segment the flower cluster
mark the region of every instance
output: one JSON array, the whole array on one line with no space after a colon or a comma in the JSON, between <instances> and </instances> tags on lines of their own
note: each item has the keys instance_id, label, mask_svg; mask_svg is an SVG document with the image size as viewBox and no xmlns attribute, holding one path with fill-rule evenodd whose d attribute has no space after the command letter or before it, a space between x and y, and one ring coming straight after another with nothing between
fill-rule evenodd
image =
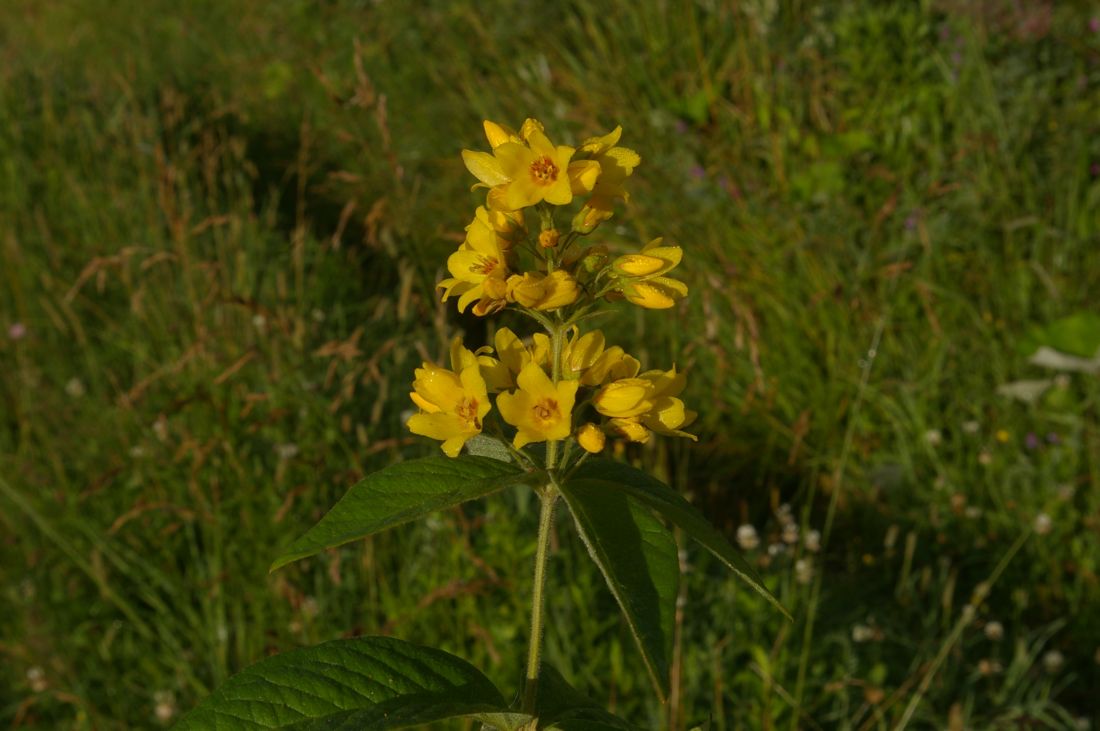
<instances>
[{"instance_id":1,"label":"flower cluster","mask_svg":"<svg viewBox=\"0 0 1100 731\"><path fill-rule=\"evenodd\" d=\"M601 452L609 436L644 444L655 434L696 438L683 430L695 417L679 397L685 385L685 375L673 369L641 371L641 363L618 346L608 346L601 330L580 331L599 301L624 300L648 309L667 309L687 295L687 285L666 275L681 262L682 250L657 238L636 251L612 258L607 245L582 243L613 215L615 204L629 197L624 185L640 162L637 152L618 145L622 129L586 140L578 147L552 144L540 122L528 118L517 132L488 120L483 124L491 152L463 150L465 165L487 191L485 205L478 207L462 244L446 260L450 276L439 283L444 302L457 296L459 310L484 317L510 307L532 318L545 328L525 342L508 328L497 329L492 345L470 351L457 337L452 344L450 370L428 362L417 370L411 397L420 410L407 421L410 431L442 441L443 452L454 458L469 439L483 432L492 409L488 394L496 394L495 405L502 424L492 420L488 427L522 456L526 444L548 442L547 467L555 467L558 443L576 444L588 452ZM567 229L557 227L562 208L579 203ZM505 425L515 430L508 440Z\"/></svg>"}]
</instances>

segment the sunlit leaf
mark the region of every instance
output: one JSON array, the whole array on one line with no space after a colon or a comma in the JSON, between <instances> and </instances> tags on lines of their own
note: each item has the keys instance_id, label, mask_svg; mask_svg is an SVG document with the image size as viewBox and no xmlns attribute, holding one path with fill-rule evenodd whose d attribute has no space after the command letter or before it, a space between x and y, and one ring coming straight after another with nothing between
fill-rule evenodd
<instances>
[{"instance_id":1,"label":"sunlit leaf","mask_svg":"<svg viewBox=\"0 0 1100 731\"><path fill-rule=\"evenodd\" d=\"M290 545L272 564L271 570L319 552L413 520L472 499L483 497L507 486L534 479L532 475L515 465L486 457L464 456L455 459L439 456L398 463L373 474L354 485L338 503L312 528Z\"/></svg>"}]
</instances>

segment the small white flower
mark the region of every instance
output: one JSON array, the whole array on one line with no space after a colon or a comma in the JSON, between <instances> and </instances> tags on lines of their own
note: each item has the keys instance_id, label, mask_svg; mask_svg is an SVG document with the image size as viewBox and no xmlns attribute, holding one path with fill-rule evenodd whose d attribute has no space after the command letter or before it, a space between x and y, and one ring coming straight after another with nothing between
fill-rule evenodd
<instances>
[{"instance_id":1,"label":"small white flower","mask_svg":"<svg viewBox=\"0 0 1100 731\"><path fill-rule=\"evenodd\" d=\"M737 529L736 538L738 544L744 551L752 550L758 547L760 542L757 532L754 526L750 524L743 524Z\"/></svg>"},{"instance_id":2,"label":"small white flower","mask_svg":"<svg viewBox=\"0 0 1100 731\"><path fill-rule=\"evenodd\" d=\"M978 433L980 429L980 423L976 420L970 420L962 423L962 428L965 433L973 435Z\"/></svg>"},{"instance_id":3,"label":"small white flower","mask_svg":"<svg viewBox=\"0 0 1100 731\"><path fill-rule=\"evenodd\" d=\"M786 550L786 546L781 543L770 543L767 548L767 552L768 556L773 558L783 554Z\"/></svg>"},{"instance_id":4,"label":"small white flower","mask_svg":"<svg viewBox=\"0 0 1100 731\"><path fill-rule=\"evenodd\" d=\"M990 465L993 460L991 453L983 450L978 456L978 461L980 465L986 466Z\"/></svg>"},{"instance_id":5,"label":"small white flower","mask_svg":"<svg viewBox=\"0 0 1100 731\"><path fill-rule=\"evenodd\" d=\"M964 511L964 514L967 518L974 519L980 518L983 512L981 508L976 506L967 506Z\"/></svg>"},{"instance_id":6,"label":"small white flower","mask_svg":"<svg viewBox=\"0 0 1100 731\"><path fill-rule=\"evenodd\" d=\"M252 318L252 324L256 329L261 330L266 326L266 318L264 315L257 313Z\"/></svg>"},{"instance_id":7,"label":"small white flower","mask_svg":"<svg viewBox=\"0 0 1100 731\"><path fill-rule=\"evenodd\" d=\"M40 693L47 689L48 685L45 676L44 670L38 666L34 666L26 670L26 677L31 690L36 693Z\"/></svg>"},{"instance_id":8,"label":"small white flower","mask_svg":"<svg viewBox=\"0 0 1100 731\"><path fill-rule=\"evenodd\" d=\"M1075 720L1074 724L1077 731L1090 731L1091 727L1091 722L1088 718L1084 717L1079 717Z\"/></svg>"},{"instance_id":9,"label":"small white flower","mask_svg":"<svg viewBox=\"0 0 1100 731\"><path fill-rule=\"evenodd\" d=\"M275 446L275 451L280 460L290 460L299 454L299 446L295 443L284 443Z\"/></svg>"},{"instance_id":10,"label":"small white flower","mask_svg":"<svg viewBox=\"0 0 1100 731\"><path fill-rule=\"evenodd\" d=\"M934 447L939 446L942 442L942 434L940 430L936 429L927 430L924 435L925 440L930 446Z\"/></svg>"},{"instance_id":11,"label":"small white flower","mask_svg":"<svg viewBox=\"0 0 1100 731\"><path fill-rule=\"evenodd\" d=\"M154 693L154 703L155 701L154 713L157 720L162 723L167 723L175 716L177 711L173 694L169 691L158 691Z\"/></svg>"},{"instance_id":12,"label":"small white flower","mask_svg":"<svg viewBox=\"0 0 1100 731\"><path fill-rule=\"evenodd\" d=\"M1039 513L1034 520L1034 529L1037 534L1042 535L1046 535L1051 531L1052 523L1050 516L1045 513Z\"/></svg>"},{"instance_id":13,"label":"small white flower","mask_svg":"<svg viewBox=\"0 0 1100 731\"><path fill-rule=\"evenodd\" d=\"M782 503L777 510L776 515L781 525L785 526L794 522L790 505L786 503Z\"/></svg>"},{"instance_id":14,"label":"small white flower","mask_svg":"<svg viewBox=\"0 0 1100 731\"><path fill-rule=\"evenodd\" d=\"M857 624L852 627L851 634L852 640L857 643L863 643L872 640L874 636L874 630L867 626L862 624Z\"/></svg>"},{"instance_id":15,"label":"small white flower","mask_svg":"<svg viewBox=\"0 0 1100 731\"><path fill-rule=\"evenodd\" d=\"M812 580L813 574L813 568L811 560L806 558L796 560L794 568L796 581L800 584L808 584Z\"/></svg>"},{"instance_id":16,"label":"small white flower","mask_svg":"<svg viewBox=\"0 0 1100 731\"><path fill-rule=\"evenodd\" d=\"M1057 650L1050 650L1043 655L1042 660L1042 664L1045 671L1051 674L1059 672L1063 666L1065 661L1063 654Z\"/></svg>"},{"instance_id":17,"label":"small white flower","mask_svg":"<svg viewBox=\"0 0 1100 731\"><path fill-rule=\"evenodd\" d=\"M821 547L821 535L819 531L815 529L811 529L804 534L804 545L807 551L813 553L817 553Z\"/></svg>"},{"instance_id":18,"label":"small white flower","mask_svg":"<svg viewBox=\"0 0 1100 731\"><path fill-rule=\"evenodd\" d=\"M132 446L129 450L129 454L132 459L139 459L145 456L146 452L143 446L139 444Z\"/></svg>"},{"instance_id":19,"label":"small white flower","mask_svg":"<svg viewBox=\"0 0 1100 731\"><path fill-rule=\"evenodd\" d=\"M323 322L326 316L323 310L319 308L314 308L311 313L312 319L316 322Z\"/></svg>"},{"instance_id":20,"label":"small white flower","mask_svg":"<svg viewBox=\"0 0 1100 731\"><path fill-rule=\"evenodd\" d=\"M79 378L73 377L66 383L65 388L66 394L75 399L84 396L86 392L85 387L81 380Z\"/></svg>"},{"instance_id":21,"label":"small white flower","mask_svg":"<svg viewBox=\"0 0 1100 731\"><path fill-rule=\"evenodd\" d=\"M998 641L1002 639L1004 635L1004 629L1002 624L997 621L989 621L984 628L984 633L987 639L994 641Z\"/></svg>"},{"instance_id":22,"label":"small white flower","mask_svg":"<svg viewBox=\"0 0 1100 731\"><path fill-rule=\"evenodd\" d=\"M782 538L783 542L792 545L798 543L799 533L798 525L792 522L783 526L782 533Z\"/></svg>"},{"instance_id":23,"label":"small white flower","mask_svg":"<svg viewBox=\"0 0 1100 731\"><path fill-rule=\"evenodd\" d=\"M152 427L153 431L158 440L162 442L166 441L168 434L168 429L167 418L162 414L153 422Z\"/></svg>"}]
</instances>

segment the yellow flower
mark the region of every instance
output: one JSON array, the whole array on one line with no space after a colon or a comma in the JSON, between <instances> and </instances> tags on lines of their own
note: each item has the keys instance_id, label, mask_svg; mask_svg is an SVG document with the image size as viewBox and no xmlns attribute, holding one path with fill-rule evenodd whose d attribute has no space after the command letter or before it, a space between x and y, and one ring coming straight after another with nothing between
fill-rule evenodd
<instances>
[{"instance_id":1,"label":"yellow flower","mask_svg":"<svg viewBox=\"0 0 1100 731\"><path fill-rule=\"evenodd\" d=\"M609 217L615 201L619 199L628 200L629 196L624 186L626 179L640 163L641 159L636 152L627 148L616 146L622 134L622 126L617 126L614 130L606 135L585 140L578 152L578 157L599 162L600 170L599 178L592 190L592 196L587 203L587 207Z\"/></svg>"},{"instance_id":2,"label":"yellow flower","mask_svg":"<svg viewBox=\"0 0 1100 731\"><path fill-rule=\"evenodd\" d=\"M636 443L647 443L650 438L651 432L645 427L635 418L613 418L608 421L607 428L610 433Z\"/></svg>"},{"instance_id":3,"label":"yellow flower","mask_svg":"<svg viewBox=\"0 0 1100 731\"><path fill-rule=\"evenodd\" d=\"M568 379L579 379L600 358L604 351L605 337L601 331L596 330L580 335L578 327L574 326L571 330L570 338L563 344L561 370L562 377ZM534 333L531 353L533 360L550 372L554 369L550 361L551 353L551 339L544 333ZM586 383L582 379L582 385L596 385L598 384Z\"/></svg>"},{"instance_id":4,"label":"yellow flower","mask_svg":"<svg viewBox=\"0 0 1100 731\"><path fill-rule=\"evenodd\" d=\"M556 205L568 205L575 194L587 193L592 190L600 174L600 164L594 160L570 161L576 149L564 145L554 146L544 133L542 125L537 120L527 119L518 136L496 123L485 121L486 135L493 148L492 154L467 150L461 152L467 168L481 183L496 191L490 193L489 206L506 210L515 210L534 205L542 201Z\"/></svg>"},{"instance_id":5,"label":"yellow flower","mask_svg":"<svg viewBox=\"0 0 1100 731\"><path fill-rule=\"evenodd\" d=\"M503 419L518 430L513 442L517 449L533 442L564 439L571 433L571 415L578 385L577 381L562 381L555 385L539 365L532 362L525 365L517 378L518 390L512 393L502 393L497 398L497 405Z\"/></svg>"},{"instance_id":6,"label":"yellow flower","mask_svg":"<svg viewBox=\"0 0 1100 731\"><path fill-rule=\"evenodd\" d=\"M580 294L580 289L575 279L565 271L558 269L548 275L538 272L528 272L522 275L513 275L507 279L507 298L526 307L538 310L551 310L571 304L577 300Z\"/></svg>"},{"instance_id":7,"label":"yellow flower","mask_svg":"<svg viewBox=\"0 0 1100 731\"><path fill-rule=\"evenodd\" d=\"M483 419L491 408L484 380L475 356L460 346L452 349L452 360L467 364L457 372L426 362L417 370L411 398L422 411L408 418L407 427L414 433L442 441L442 449L450 457L456 457L467 440L481 432Z\"/></svg>"},{"instance_id":8,"label":"yellow flower","mask_svg":"<svg viewBox=\"0 0 1100 731\"><path fill-rule=\"evenodd\" d=\"M679 300L687 295L688 287L682 282L663 275L678 265L682 258L682 250L677 246L661 246L662 239L658 238L649 242L640 253L620 256L612 264L612 269L620 277L618 290L629 301L640 306L652 309L662 309L671 307Z\"/></svg>"},{"instance_id":9,"label":"yellow flower","mask_svg":"<svg viewBox=\"0 0 1100 731\"><path fill-rule=\"evenodd\" d=\"M625 418L638 416L647 412L653 407L653 403L650 399L651 382L643 378L626 378L611 382L599 390L592 398L592 402L598 412L606 416L617 418Z\"/></svg>"},{"instance_id":10,"label":"yellow flower","mask_svg":"<svg viewBox=\"0 0 1100 731\"><path fill-rule=\"evenodd\" d=\"M628 354L619 346L613 346L603 351L580 375L581 384L587 386L600 386L609 381L632 378L637 375L640 369L640 362Z\"/></svg>"},{"instance_id":11,"label":"yellow flower","mask_svg":"<svg viewBox=\"0 0 1100 731\"><path fill-rule=\"evenodd\" d=\"M682 281L663 277L641 281L630 281L624 282L620 291L627 300L639 306L650 309L666 309L672 307L675 302L686 297L688 288Z\"/></svg>"},{"instance_id":12,"label":"yellow flower","mask_svg":"<svg viewBox=\"0 0 1100 731\"><path fill-rule=\"evenodd\" d=\"M586 423L579 428L576 433L576 439L579 445L590 453L597 453L603 450L606 442L606 438L602 430L594 423Z\"/></svg>"},{"instance_id":13,"label":"yellow flower","mask_svg":"<svg viewBox=\"0 0 1100 731\"><path fill-rule=\"evenodd\" d=\"M483 316L502 309L506 303L508 269L507 260L510 252L511 242L495 225L500 225L510 232L507 221L499 212L493 213L482 207L477 209L476 217L467 228L467 237L463 244L448 258L447 265L452 277L442 280L437 286L443 289L443 302L454 296L459 296L458 309L463 313L472 302L477 302L473 310L476 315Z\"/></svg>"},{"instance_id":14,"label":"yellow flower","mask_svg":"<svg viewBox=\"0 0 1100 731\"><path fill-rule=\"evenodd\" d=\"M516 385L516 377L526 364L532 362L532 355L519 338L509 328L501 328L495 333L494 340L496 359L484 355L482 361L483 365L482 372L490 390L499 391L514 389Z\"/></svg>"},{"instance_id":15,"label":"yellow flower","mask_svg":"<svg viewBox=\"0 0 1100 731\"><path fill-rule=\"evenodd\" d=\"M681 430L686 426L693 422L697 415L694 411L687 410L682 400L678 398L686 384L686 376L674 367L666 372L656 370L643 373L640 379L649 381L651 385L648 394L653 406L639 417L641 422L647 428L662 435L685 437L697 442L697 437Z\"/></svg>"}]
</instances>

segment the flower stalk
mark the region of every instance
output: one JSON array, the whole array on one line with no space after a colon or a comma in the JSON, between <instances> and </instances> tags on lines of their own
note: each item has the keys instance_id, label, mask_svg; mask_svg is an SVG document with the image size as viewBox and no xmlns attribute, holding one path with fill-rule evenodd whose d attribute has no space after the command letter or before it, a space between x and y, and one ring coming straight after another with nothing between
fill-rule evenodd
<instances>
[{"instance_id":1,"label":"flower stalk","mask_svg":"<svg viewBox=\"0 0 1100 731\"><path fill-rule=\"evenodd\" d=\"M545 575L555 506L558 496L557 487L552 482L545 487L541 497L541 508L535 560L534 579L532 594L531 625L527 664L521 709L523 713L534 714L535 708L540 661L543 626Z\"/></svg>"}]
</instances>

